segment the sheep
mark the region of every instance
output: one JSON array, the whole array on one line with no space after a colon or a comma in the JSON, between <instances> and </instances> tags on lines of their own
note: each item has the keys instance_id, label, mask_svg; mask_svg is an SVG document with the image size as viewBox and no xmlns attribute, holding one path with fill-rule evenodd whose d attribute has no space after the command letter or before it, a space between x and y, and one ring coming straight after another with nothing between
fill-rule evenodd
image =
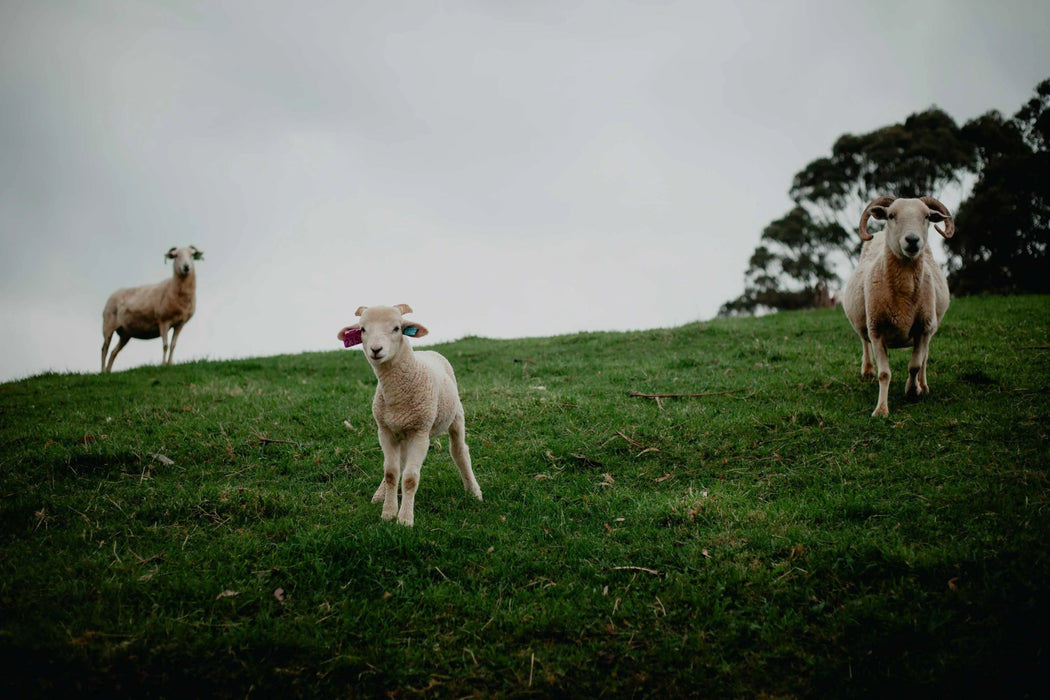
<instances>
[{"instance_id":1,"label":"sheep","mask_svg":"<svg viewBox=\"0 0 1050 700\"><path fill-rule=\"evenodd\" d=\"M173 260L173 276L156 284L116 290L107 300L103 313L102 372L111 372L115 357L131 338L150 339L162 337L162 364L170 366L176 342L182 328L195 313L195 278L194 261L203 259L203 252L192 246L181 248L172 247L165 255L165 260ZM107 354L114 331L119 335L119 342L107 361ZM170 344L167 335L169 329L173 329Z\"/></svg>"},{"instance_id":2,"label":"sheep","mask_svg":"<svg viewBox=\"0 0 1050 700\"><path fill-rule=\"evenodd\" d=\"M378 381L372 408L384 457L384 476L372 498L373 504L383 500L382 518L389 520L396 516L400 524L411 527L414 522L414 505L421 467L429 449L430 438L447 432L450 438L450 453L459 470L465 490L480 501L482 493L472 470L469 449L465 441L465 419L454 372L446 358L434 351L414 352L405 336L419 338L429 334L422 324L402 318L413 310L406 303L393 306L359 307L356 312L361 321L338 331L338 338L348 347L360 343ZM400 478L403 498L399 511L397 489Z\"/></svg>"},{"instance_id":3,"label":"sheep","mask_svg":"<svg viewBox=\"0 0 1050 700\"><path fill-rule=\"evenodd\" d=\"M945 238L950 238L955 230L953 218L947 208L935 198L899 199L892 197L880 197L868 204L860 219L859 234L864 241L859 262L843 293L843 310L862 343L861 375L872 378L878 370L879 394L877 404L872 416L888 416L888 391L891 375L887 349L911 346L912 350L905 396L917 401L929 393L926 371L930 340L937 331L950 302L949 288L944 274L934 259L927 243L928 226L932 221L935 230ZM871 234L866 230L869 217L887 221L884 231ZM943 221L944 229L935 225Z\"/></svg>"}]
</instances>

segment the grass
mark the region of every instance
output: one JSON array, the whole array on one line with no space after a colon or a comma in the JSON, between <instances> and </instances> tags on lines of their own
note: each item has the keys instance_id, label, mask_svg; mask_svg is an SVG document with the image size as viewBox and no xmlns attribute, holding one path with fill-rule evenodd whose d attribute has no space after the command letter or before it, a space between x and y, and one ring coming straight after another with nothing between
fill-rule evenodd
<instances>
[{"instance_id":1,"label":"grass","mask_svg":"<svg viewBox=\"0 0 1050 700\"><path fill-rule=\"evenodd\" d=\"M1050 297L956 299L931 349L931 398L914 405L903 400L907 351L894 351L889 419L871 419L878 387L859 378L860 348L840 310L788 313L756 319L719 320L672 329L502 341L468 338L438 347L457 368L482 504L464 493L443 438L436 440L424 467L412 530L382 520L370 497L381 477L381 455L369 410L375 379L361 355L345 351L136 369L105 375L44 375L0 386L0 653L6 665L0 688L23 695L536 696L864 697L885 695L1038 697L1050 690L1045 622L1050 612L1048 445ZM652 400L632 393L712 395Z\"/></svg>"}]
</instances>

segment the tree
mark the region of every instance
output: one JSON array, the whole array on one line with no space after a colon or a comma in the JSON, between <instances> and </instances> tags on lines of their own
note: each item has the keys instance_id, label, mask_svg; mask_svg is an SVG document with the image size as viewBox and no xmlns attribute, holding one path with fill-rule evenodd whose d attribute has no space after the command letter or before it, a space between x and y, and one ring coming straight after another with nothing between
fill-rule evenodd
<instances>
[{"instance_id":1,"label":"tree","mask_svg":"<svg viewBox=\"0 0 1050 700\"><path fill-rule=\"evenodd\" d=\"M836 252L842 248L850 235L838 224L817 224L803 207L797 206L786 215L768 225L763 232L761 239L763 244L756 248L749 262L744 295L723 305L719 315L728 316L754 312L758 308L785 310L824 305L828 300L828 291L831 285L838 280L833 260Z\"/></svg>"},{"instance_id":2,"label":"tree","mask_svg":"<svg viewBox=\"0 0 1050 700\"><path fill-rule=\"evenodd\" d=\"M816 159L795 175L789 194L796 204L792 211L764 229L761 246L753 254L745 278L745 291L741 296L724 304L719 315L751 313L762 307L776 310L819 306L827 297L827 290L842 281L838 272L853 266L861 243L855 233L861 212L870 200L883 195L914 197L939 194L948 185L975 167L975 151L950 116L937 108L909 116L903 123L884 127L863 135L843 135L834 143L830 157Z\"/></svg>"},{"instance_id":3,"label":"tree","mask_svg":"<svg viewBox=\"0 0 1050 700\"><path fill-rule=\"evenodd\" d=\"M1050 275L1046 275L1050 246L1050 82L1050 78L1036 86L1035 95L1012 119L1005 119L997 112L990 112L967 123L962 133L976 148L980 174L971 194L961 205L956 215L956 235L946 243L949 251L949 284L954 294L1050 292Z\"/></svg>"}]
</instances>

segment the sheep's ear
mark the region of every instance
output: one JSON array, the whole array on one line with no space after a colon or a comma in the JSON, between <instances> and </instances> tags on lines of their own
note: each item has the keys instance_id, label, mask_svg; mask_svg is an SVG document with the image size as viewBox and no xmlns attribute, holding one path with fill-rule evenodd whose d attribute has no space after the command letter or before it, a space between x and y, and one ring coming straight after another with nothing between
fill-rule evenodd
<instances>
[{"instance_id":1,"label":"sheep's ear","mask_svg":"<svg viewBox=\"0 0 1050 700\"><path fill-rule=\"evenodd\" d=\"M426 336L429 332L427 328L419 323L412 322L410 323L405 323L402 330L403 335L416 338Z\"/></svg>"},{"instance_id":2,"label":"sheep's ear","mask_svg":"<svg viewBox=\"0 0 1050 700\"><path fill-rule=\"evenodd\" d=\"M353 325L342 328L337 335L338 340L344 342L344 347L351 347L362 343L359 323Z\"/></svg>"},{"instance_id":3,"label":"sheep's ear","mask_svg":"<svg viewBox=\"0 0 1050 700\"><path fill-rule=\"evenodd\" d=\"M175 252L177 249L176 247L172 247L166 254L165 257L165 261L169 259L174 259L175 257Z\"/></svg>"},{"instance_id":4,"label":"sheep's ear","mask_svg":"<svg viewBox=\"0 0 1050 700\"><path fill-rule=\"evenodd\" d=\"M194 260L203 260L203 252L197 249L193 246L189 246L192 252L192 256Z\"/></svg>"},{"instance_id":5,"label":"sheep's ear","mask_svg":"<svg viewBox=\"0 0 1050 700\"><path fill-rule=\"evenodd\" d=\"M882 221L887 219L888 215L887 209L885 207L876 205L869 208L870 213L872 218Z\"/></svg>"},{"instance_id":6,"label":"sheep's ear","mask_svg":"<svg viewBox=\"0 0 1050 700\"><path fill-rule=\"evenodd\" d=\"M401 314L412 313L412 309L409 305L405 304L398 304L393 307L399 310Z\"/></svg>"},{"instance_id":7,"label":"sheep's ear","mask_svg":"<svg viewBox=\"0 0 1050 700\"><path fill-rule=\"evenodd\" d=\"M366 306L360 306L355 312L355 316L360 317L363 313L368 307Z\"/></svg>"}]
</instances>

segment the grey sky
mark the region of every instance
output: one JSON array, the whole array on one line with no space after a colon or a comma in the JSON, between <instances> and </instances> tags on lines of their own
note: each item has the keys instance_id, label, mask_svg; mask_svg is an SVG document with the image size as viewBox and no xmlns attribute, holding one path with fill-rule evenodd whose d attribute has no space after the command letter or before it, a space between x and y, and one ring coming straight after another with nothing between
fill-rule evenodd
<instances>
[{"instance_id":1,"label":"grey sky","mask_svg":"<svg viewBox=\"0 0 1050 700\"><path fill-rule=\"evenodd\" d=\"M1 381L49 370L98 371L102 308L110 291L161 280L172 273L162 256L170 247L194 244L206 253L198 269L198 311L181 336L175 362L339 348L335 335L359 305L409 303L438 342L468 335L511 337L676 325L713 316L721 303L741 292L743 271L765 225L791 208L786 193L794 173L828 151L839 134L867 132L935 104L961 123L994 108L1012 115L1050 73L1050 5L1031 2L598 2L43 2L0 3L0 263ZM160 361L160 341L134 341L117 358L115 369Z\"/></svg>"}]
</instances>

